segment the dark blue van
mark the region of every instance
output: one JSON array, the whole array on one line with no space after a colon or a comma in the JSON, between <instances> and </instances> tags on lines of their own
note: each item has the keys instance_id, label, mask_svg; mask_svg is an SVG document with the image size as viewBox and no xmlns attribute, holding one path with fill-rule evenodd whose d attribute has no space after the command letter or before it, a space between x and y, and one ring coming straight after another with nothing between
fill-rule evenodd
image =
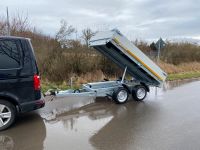
<instances>
[{"instance_id":1,"label":"dark blue van","mask_svg":"<svg viewBox=\"0 0 200 150\"><path fill-rule=\"evenodd\" d=\"M18 113L22 113L38 109L45 105L44 101L41 95L40 78L38 69L33 49L31 44L30 39L19 37L14 37L10 36L6 37L4 36L0 37L0 131L6 129L13 124L15 120Z\"/></svg>"}]
</instances>

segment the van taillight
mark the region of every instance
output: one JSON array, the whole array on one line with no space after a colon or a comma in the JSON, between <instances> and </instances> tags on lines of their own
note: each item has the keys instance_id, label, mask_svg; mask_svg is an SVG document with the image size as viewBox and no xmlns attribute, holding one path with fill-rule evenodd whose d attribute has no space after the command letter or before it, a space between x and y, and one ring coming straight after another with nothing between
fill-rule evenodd
<instances>
[{"instance_id":1,"label":"van taillight","mask_svg":"<svg viewBox=\"0 0 200 150\"><path fill-rule=\"evenodd\" d=\"M36 75L35 74L33 79L34 81L34 90L40 90L41 86L40 88L40 76Z\"/></svg>"}]
</instances>

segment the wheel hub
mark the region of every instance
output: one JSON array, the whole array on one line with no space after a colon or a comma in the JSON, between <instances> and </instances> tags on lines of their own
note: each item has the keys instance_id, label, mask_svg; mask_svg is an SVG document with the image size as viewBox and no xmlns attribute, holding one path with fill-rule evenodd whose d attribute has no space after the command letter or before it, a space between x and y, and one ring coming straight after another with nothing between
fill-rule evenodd
<instances>
[{"instance_id":1,"label":"wheel hub","mask_svg":"<svg viewBox=\"0 0 200 150\"><path fill-rule=\"evenodd\" d=\"M138 98L141 99L143 99L144 98L146 94L146 90L144 88L140 88L136 91L138 92L136 93Z\"/></svg>"},{"instance_id":2,"label":"wheel hub","mask_svg":"<svg viewBox=\"0 0 200 150\"><path fill-rule=\"evenodd\" d=\"M6 106L2 104L0 104L0 127L1 127L5 125L10 121L11 117L11 110Z\"/></svg>"},{"instance_id":3,"label":"wheel hub","mask_svg":"<svg viewBox=\"0 0 200 150\"><path fill-rule=\"evenodd\" d=\"M128 94L125 90L121 90L118 94L117 97L120 102L122 102L126 101Z\"/></svg>"}]
</instances>

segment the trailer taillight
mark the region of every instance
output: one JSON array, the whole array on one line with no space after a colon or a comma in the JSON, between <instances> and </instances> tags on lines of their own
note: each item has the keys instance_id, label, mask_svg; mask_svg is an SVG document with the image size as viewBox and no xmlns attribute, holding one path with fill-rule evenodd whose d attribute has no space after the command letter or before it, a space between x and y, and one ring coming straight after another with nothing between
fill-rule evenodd
<instances>
[{"instance_id":1,"label":"trailer taillight","mask_svg":"<svg viewBox=\"0 0 200 150\"><path fill-rule=\"evenodd\" d=\"M36 75L35 74L33 78L34 84L34 90L40 90L41 87L40 82L40 76Z\"/></svg>"}]
</instances>

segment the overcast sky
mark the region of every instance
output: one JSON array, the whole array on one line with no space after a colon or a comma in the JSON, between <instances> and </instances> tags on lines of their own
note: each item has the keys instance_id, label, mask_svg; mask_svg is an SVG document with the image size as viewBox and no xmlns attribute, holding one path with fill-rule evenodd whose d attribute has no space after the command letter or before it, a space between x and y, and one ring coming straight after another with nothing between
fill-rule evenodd
<instances>
[{"instance_id":1,"label":"overcast sky","mask_svg":"<svg viewBox=\"0 0 200 150\"><path fill-rule=\"evenodd\" d=\"M79 30L89 27L95 30L105 30L115 28L117 28L130 38L133 39L137 38L142 39L155 39L161 37L165 38L182 37L189 37L200 38L200 0L0 0L0 16L5 15L6 6L9 6L10 16L18 12L26 14L27 13L32 24L42 31L47 34L54 35L58 29L60 24L60 20L64 19Z\"/></svg>"}]
</instances>

